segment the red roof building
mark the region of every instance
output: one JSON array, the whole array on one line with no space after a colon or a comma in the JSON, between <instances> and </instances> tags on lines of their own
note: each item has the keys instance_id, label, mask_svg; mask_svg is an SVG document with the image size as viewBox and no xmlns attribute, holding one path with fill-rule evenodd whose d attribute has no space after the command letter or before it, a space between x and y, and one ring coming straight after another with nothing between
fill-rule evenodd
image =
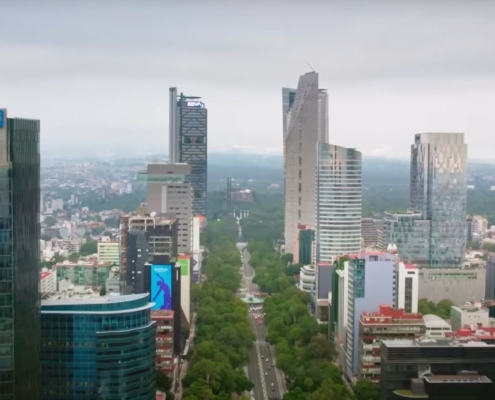
<instances>
[{"instance_id":1,"label":"red roof building","mask_svg":"<svg viewBox=\"0 0 495 400\"><path fill-rule=\"evenodd\" d=\"M401 309L396 309L389 305L381 305L378 312L363 312L360 317L359 342L359 378L371 380L376 384L380 384L381 360L381 340L407 339L413 339L424 335L425 331L425 325L421 314L413 313L407 313Z\"/></svg>"}]
</instances>

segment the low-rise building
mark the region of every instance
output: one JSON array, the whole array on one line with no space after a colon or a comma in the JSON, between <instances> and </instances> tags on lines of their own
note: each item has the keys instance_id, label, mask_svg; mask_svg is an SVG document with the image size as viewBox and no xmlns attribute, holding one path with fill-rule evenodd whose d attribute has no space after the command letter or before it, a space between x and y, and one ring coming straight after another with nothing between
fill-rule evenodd
<instances>
[{"instance_id":1,"label":"low-rise building","mask_svg":"<svg viewBox=\"0 0 495 400\"><path fill-rule=\"evenodd\" d=\"M421 268L419 271L419 298L425 298L436 303L444 299L449 299L455 304L463 304L474 299L479 299L484 298L485 290L485 278L486 272L485 268Z\"/></svg>"},{"instance_id":2,"label":"low-rise building","mask_svg":"<svg viewBox=\"0 0 495 400\"><path fill-rule=\"evenodd\" d=\"M118 271L112 271L109 276L106 280L105 286L107 294L108 293L119 293L120 291L120 275ZM113 267L116 268L118 267Z\"/></svg>"},{"instance_id":3,"label":"low-rise building","mask_svg":"<svg viewBox=\"0 0 495 400\"><path fill-rule=\"evenodd\" d=\"M479 324L482 326L489 326L489 310L481 306L481 303L468 303L461 306L451 306L451 322L452 330L455 331L464 327L472 325L475 326Z\"/></svg>"},{"instance_id":4,"label":"low-rise building","mask_svg":"<svg viewBox=\"0 0 495 400\"><path fill-rule=\"evenodd\" d=\"M388 305L381 305L378 312L362 312L359 324L359 335L360 339L359 348L359 378L371 380L374 384L379 384L381 371L380 367L381 363L381 344L382 340L400 339L412 339L422 337L425 333L425 324L421 314L413 313L408 313L401 309L395 309Z\"/></svg>"},{"instance_id":5,"label":"low-rise building","mask_svg":"<svg viewBox=\"0 0 495 400\"><path fill-rule=\"evenodd\" d=\"M488 344L495 344L495 326L483 326L480 324L476 325L472 324L471 325L467 325L462 328L455 331L446 333L446 337L451 338L454 340L458 339L462 339L466 338L472 341L479 341L484 342Z\"/></svg>"},{"instance_id":6,"label":"low-rise building","mask_svg":"<svg viewBox=\"0 0 495 400\"><path fill-rule=\"evenodd\" d=\"M174 311L170 310L153 310L151 316L152 320L156 322L156 369L166 374L175 382L176 366L174 358L174 330L173 332L174 324Z\"/></svg>"},{"instance_id":7,"label":"low-rise building","mask_svg":"<svg viewBox=\"0 0 495 400\"><path fill-rule=\"evenodd\" d=\"M74 263L63 261L65 262L55 264L52 269L56 271L57 279L58 282L66 278L70 279L73 284L79 286L104 286L112 268L111 264L87 263L82 262Z\"/></svg>"},{"instance_id":8,"label":"low-rise building","mask_svg":"<svg viewBox=\"0 0 495 400\"><path fill-rule=\"evenodd\" d=\"M47 268L43 268L41 273L40 274L40 292L41 294L50 293L54 293L57 291L57 287L56 272L52 270L48 270Z\"/></svg>"},{"instance_id":9,"label":"low-rise building","mask_svg":"<svg viewBox=\"0 0 495 400\"><path fill-rule=\"evenodd\" d=\"M416 378L410 380L410 389L401 389L394 391L397 400L408 399L452 400L492 400L492 382L488 377L479 374L475 371L458 371L457 374L445 375L428 375Z\"/></svg>"},{"instance_id":10,"label":"low-rise building","mask_svg":"<svg viewBox=\"0 0 495 400\"><path fill-rule=\"evenodd\" d=\"M119 243L116 241L102 241L97 243L97 249L98 259L100 263L108 263L112 265L119 265L120 254Z\"/></svg>"},{"instance_id":11,"label":"low-rise building","mask_svg":"<svg viewBox=\"0 0 495 400\"><path fill-rule=\"evenodd\" d=\"M382 340L381 355L381 400L393 400L398 399L397 394L406 393L410 388L411 380L433 375L456 375L459 370L476 371L481 375L485 375L491 382L495 381L495 345L491 345L478 341L443 339L431 339L422 338L411 340ZM490 394L494 399L495 389L493 383L490 386Z\"/></svg>"},{"instance_id":12,"label":"low-rise building","mask_svg":"<svg viewBox=\"0 0 495 400\"><path fill-rule=\"evenodd\" d=\"M444 338L446 334L452 331L451 325L446 321L436 315L432 314L427 314L422 316L425 324L426 333L426 337L431 339Z\"/></svg>"}]
</instances>

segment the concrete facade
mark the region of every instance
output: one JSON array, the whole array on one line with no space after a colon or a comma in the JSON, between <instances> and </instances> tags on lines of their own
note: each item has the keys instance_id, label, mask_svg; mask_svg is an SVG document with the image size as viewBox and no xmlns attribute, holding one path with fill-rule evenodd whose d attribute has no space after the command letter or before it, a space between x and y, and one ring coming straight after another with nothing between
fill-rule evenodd
<instances>
[{"instance_id":1,"label":"concrete facade","mask_svg":"<svg viewBox=\"0 0 495 400\"><path fill-rule=\"evenodd\" d=\"M317 146L318 141L328 142L328 125L327 94L318 88L318 74L313 71L300 77L297 90L295 94L290 95L290 90L283 89L284 143L285 212L285 253L293 253L293 245L296 239L297 228L298 224L311 225L315 223L316 164Z\"/></svg>"},{"instance_id":2,"label":"concrete facade","mask_svg":"<svg viewBox=\"0 0 495 400\"><path fill-rule=\"evenodd\" d=\"M444 299L449 299L456 304L463 304L466 302L479 299L484 298L485 288L485 275L486 271L484 268L470 269L449 268L443 269L437 268L433 269L421 268L419 271L419 298L425 298L436 303Z\"/></svg>"},{"instance_id":3,"label":"concrete facade","mask_svg":"<svg viewBox=\"0 0 495 400\"><path fill-rule=\"evenodd\" d=\"M390 254L386 253L373 252L369 253L364 252L351 256L348 265L348 288L347 317L348 315L346 334L346 364L344 368L345 372L350 379L354 379L358 373L359 347L359 321L362 313L370 310L377 309L383 304L395 304L395 287L394 282L396 266L396 257Z\"/></svg>"},{"instance_id":4,"label":"concrete facade","mask_svg":"<svg viewBox=\"0 0 495 400\"><path fill-rule=\"evenodd\" d=\"M491 299L495 299L495 255L489 255L486 264L486 271L485 290L485 294L484 298Z\"/></svg>"},{"instance_id":5,"label":"concrete facade","mask_svg":"<svg viewBox=\"0 0 495 400\"><path fill-rule=\"evenodd\" d=\"M190 183L186 183L186 177L190 172L190 167L186 164L149 164L147 172L148 192L148 213L155 212L159 214L175 214L178 221L178 238L177 249L179 253L190 253L192 246L192 198L193 196Z\"/></svg>"}]
</instances>

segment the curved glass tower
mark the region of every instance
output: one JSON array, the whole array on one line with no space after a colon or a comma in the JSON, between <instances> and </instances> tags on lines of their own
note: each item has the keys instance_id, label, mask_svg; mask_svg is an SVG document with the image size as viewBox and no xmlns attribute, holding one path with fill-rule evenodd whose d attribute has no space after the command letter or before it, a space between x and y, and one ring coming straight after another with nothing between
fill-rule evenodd
<instances>
[{"instance_id":1,"label":"curved glass tower","mask_svg":"<svg viewBox=\"0 0 495 400\"><path fill-rule=\"evenodd\" d=\"M338 256L359 252L361 248L362 185L361 180L361 153L357 150L324 143L318 143L317 159L316 202L317 227L316 231L317 253L317 262L333 263Z\"/></svg>"},{"instance_id":2,"label":"curved glass tower","mask_svg":"<svg viewBox=\"0 0 495 400\"><path fill-rule=\"evenodd\" d=\"M127 295L115 295L91 297L66 297L57 293L53 298L41 301L42 354L42 398L47 400L92 399L119 400L123 399L142 400L155 400L156 386L155 370L156 344L156 326L150 315L152 304L148 301L149 294Z\"/></svg>"}]
</instances>

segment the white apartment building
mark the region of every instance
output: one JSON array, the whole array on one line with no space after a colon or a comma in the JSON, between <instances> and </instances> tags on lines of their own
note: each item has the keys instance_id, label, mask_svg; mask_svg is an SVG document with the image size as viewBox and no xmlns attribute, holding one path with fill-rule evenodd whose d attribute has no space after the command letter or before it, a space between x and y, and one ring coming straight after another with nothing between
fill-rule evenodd
<instances>
[{"instance_id":1,"label":"white apartment building","mask_svg":"<svg viewBox=\"0 0 495 400\"><path fill-rule=\"evenodd\" d=\"M455 331L465 328L466 326L475 327L479 324L482 326L489 326L490 324L489 309L481 306L481 303L466 303L465 305L459 306L451 306L451 322L452 330Z\"/></svg>"},{"instance_id":2,"label":"white apartment building","mask_svg":"<svg viewBox=\"0 0 495 400\"><path fill-rule=\"evenodd\" d=\"M361 153L354 149L342 147L326 143L317 143L316 211L316 230L317 262L333 263L338 256L359 252L361 250L362 206L361 157Z\"/></svg>"},{"instance_id":3,"label":"white apartment building","mask_svg":"<svg viewBox=\"0 0 495 400\"><path fill-rule=\"evenodd\" d=\"M448 322L437 316L433 314L429 314L422 316L425 323L426 332L425 334L427 338L437 339L446 337L446 333L452 332L451 326Z\"/></svg>"},{"instance_id":4,"label":"white apartment building","mask_svg":"<svg viewBox=\"0 0 495 400\"><path fill-rule=\"evenodd\" d=\"M192 246L192 224L193 220L192 209L192 202L193 196L190 183L186 182L186 178L190 173L191 169L188 164L180 163L182 164L149 164L147 170L147 174L139 174L140 179L144 175L146 176L148 191L148 204L147 209L150 214L155 213L162 214L166 213L175 215L178 221L178 253L190 254Z\"/></svg>"},{"instance_id":5,"label":"white apartment building","mask_svg":"<svg viewBox=\"0 0 495 400\"><path fill-rule=\"evenodd\" d=\"M97 243L98 255L98 261L101 263L108 263L112 265L120 265L120 253L119 244L116 240L115 242L111 241L102 241Z\"/></svg>"},{"instance_id":6,"label":"white apartment building","mask_svg":"<svg viewBox=\"0 0 495 400\"><path fill-rule=\"evenodd\" d=\"M476 215L472 217L472 221L471 226L472 234L476 233L483 237L487 232L489 229L488 221L487 218L477 215Z\"/></svg>"},{"instance_id":7,"label":"white apartment building","mask_svg":"<svg viewBox=\"0 0 495 400\"><path fill-rule=\"evenodd\" d=\"M56 271L52 270L48 270L47 268L43 268L41 273L40 274L40 294L50 293L54 293L57 292L57 288Z\"/></svg>"},{"instance_id":8,"label":"white apartment building","mask_svg":"<svg viewBox=\"0 0 495 400\"><path fill-rule=\"evenodd\" d=\"M418 299L419 287L419 271L413 264L405 264L402 262L397 263L396 278L397 291L396 302L396 308L405 310L406 313L418 313L418 305L419 297Z\"/></svg>"},{"instance_id":9,"label":"white apartment building","mask_svg":"<svg viewBox=\"0 0 495 400\"><path fill-rule=\"evenodd\" d=\"M313 294L315 293L316 288L315 265L307 265L302 267L300 271L299 280L299 286L300 290Z\"/></svg>"},{"instance_id":10,"label":"white apartment building","mask_svg":"<svg viewBox=\"0 0 495 400\"><path fill-rule=\"evenodd\" d=\"M285 200L285 253L292 253L295 240L296 229L299 224L310 225L315 224L315 199L316 179L315 175L317 142L328 142L328 96L325 90L318 89L318 73L310 72L300 77L297 90L282 88L283 102L283 117Z\"/></svg>"}]
</instances>

